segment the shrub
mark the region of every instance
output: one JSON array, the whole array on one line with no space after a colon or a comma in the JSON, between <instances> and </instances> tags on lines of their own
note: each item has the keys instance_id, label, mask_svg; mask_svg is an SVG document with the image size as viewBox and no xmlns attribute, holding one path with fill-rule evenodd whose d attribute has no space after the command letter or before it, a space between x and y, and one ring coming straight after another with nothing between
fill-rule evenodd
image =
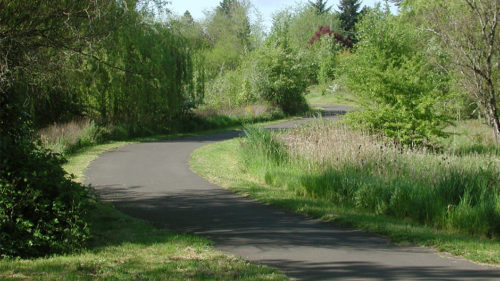
<instances>
[{"instance_id":1,"label":"shrub","mask_svg":"<svg viewBox=\"0 0 500 281\"><path fill-rule=\"evenodd\" d=\"M307 104L303 95L307 86L307 69L305 65L301 60L301 53L291 48L289 43L288 18L287 14L281 14L276 18L273 26L273 30L263 46L258 50L257 59L259 68L263 78L260 82L260 88L265 99L273 104L279 106L286 114L293 114L307 110Z\"/></svg>"},{"instance_id":2,"label":"shrub","mask_svg":"<svg viewBox=\"0 0 500 281\"><path fill-rule=\"evenodd\" d=\"M2 98L2 112L0 116L0 152L1 156L0 185L0 257L17 256L26 257L47 255L53 253L66 252L82 246L89 236L89 231L85 218L85 214L90 204L90 197L88 188L72 181L60 166L64 160L59 156L41 147L34 142L36 139L29 123L25 121L25 117L19 115L17 110Z\"/></svg>"},{"instance_id":3,"label":"shrub","mask_svg":"<svg viewBox=\"0 0 500 281\"><path fill-rule=\"evenodd\" d=\"M422 31L413 26L404 19L376 9L364 17L358 28L360 40L354 55L345 60L344 69L347 86L370 102L365 106L364 111L359 111L348 115L349 119L352 123L381 133L404 144L419 144L426 143L431 139L442 134L445 122L448 118L443 102L448 93L447 87L449 78L446 73L430 63L427 57L427 47L422 44L427 41Z\"/></svg>"},{"instance_id":4,"label":"shrub","mask_svg":"<svg viewBox=\"0 0 500 281\"><path fill-rule=\"evenodd\" d=\"M103 132L95 123L96 122L86 119L81 119L59 124L55 123L45 128L38 131L38 133L42 141L42 145L47 148L56 153L64 154L71 153L83 147L90 146L98 142Z\"/></svg>"}]
</instances>

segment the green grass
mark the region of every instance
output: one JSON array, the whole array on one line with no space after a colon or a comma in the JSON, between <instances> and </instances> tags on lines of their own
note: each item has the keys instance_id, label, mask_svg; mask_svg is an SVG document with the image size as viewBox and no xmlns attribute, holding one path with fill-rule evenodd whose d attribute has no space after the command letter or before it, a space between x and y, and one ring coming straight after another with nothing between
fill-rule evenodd
<instances>
[{"instance_id":1,"label":"green grass","mask_svg":"<svg viewBox=\"0 0 500 281\"><path fill-rule=\"evenodd\" d=\"M403 244L415 244L431 247L441 251L445 251L477 262L496 265L500 265L500 244L496 238L491 239L483 235L470 235L456 227L446 228L424 223L407 216L396 217L385 212L384 204L377 206L377 196L370 196L369 188L353 197L363 203L361 206L341 203L335 198L321 194L321 190L316 191L307 189L305 178L313 176L306 166L287 165L283 159L297 157L290 153L281 154L279 145L270 145L267 150L264 145L259 146L260 151L266 151L268 160L262 159L254 149L251 156L242 156L242 140L237 139L201 147L193 153L190 161L191 169L211 181L239 193L260 201L282 207L309 216L351 227L385 235L397 243ZM316 138L310 134L310 138L297 139L297 143L305 145L302 152L314 150L308 145L316 143L325 148L325 151L319 151L315 158L326 155L331 148L325 140ZM462 222L469 223L474 217L466 217L472 214L466 211L465 205L450 206L450 211L456 213L458 223ZM359 142L357 140L355 149L345 154L357 159ZM419 178L418 170L414 170L413 179ZM340 146L340 143L327 139L334 146ZM422 162L421 173L425 170L426 162ZM328 165L325 159L321 159L323 165ZM500 206L496 206L497 214ZM419 206L409 206L415 209ZM363 200L371 198L376 200ZM369 202L375 202L370 206ZM287 145L293 147L289 142Z\"/></svg>"},{"instance_id":2,"label":"green grass","mask_svg":"<svg viewBox=\"0 0 500 281\"><path fill-rule=\"evenodd\" d=\"M493 154L500 157L500 142L497 143L494 136L492 128L478 120L462 120L454 123L446 128L445 131L450 136L438 140L438 143L451 153L461 155L474 154L472 153L481 154Z\"/></svg>"},{"instance_id":3,"label":"green grass","mask_svg":"<svg viewBox=\"0 0 500 281\"><path fill-rule=\"evenodd\" d=\"M252 264L244 260L227 255L213 249L212 242L194 235L176 233L154 227L142 221L123 215L107 204L101 204L91 214L92 230L93 238L88 249L79 253L34 259L16 259L0 261L0 280L7 280L287 280L284 275L269 267Z\"/></svg>"},{"instance_id":4,"label":"green grass","mask_svg":"<svg viewBox=\"0 0 500 281\"><path fill-rule=\"evenodd\" d=\"M144 221L120 213L110 204L98 202L89 215L89 219L92 238L87 248L71 254L32 259L0 259L0 280L287 280L286 276L276 270L266 266L253 264L241 259L220 252L214 249L211 241L194 235L178 233L156 227ZM84 172L90 163L105 151L133 143L214 133L219 131L240 128L235 126L229 128L182 134L162 135L111 142L84 147L69 155L68 161L63 167L67 172L75 175L77 181L82 182ZM278 121L271 121L263 124L273 123Z\"/></svg>"}]
</instances>

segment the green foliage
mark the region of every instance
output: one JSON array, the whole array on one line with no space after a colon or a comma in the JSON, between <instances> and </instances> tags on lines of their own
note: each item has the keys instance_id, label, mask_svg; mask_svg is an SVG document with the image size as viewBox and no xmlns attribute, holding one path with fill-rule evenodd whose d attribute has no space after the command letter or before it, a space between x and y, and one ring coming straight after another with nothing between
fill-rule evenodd
<instances>
[{"instance_id":1,"label":"green foliage","mask_svg":"<svg viewBox=\"0 0 500 281\"><path fill-rule=\"evenodd\" d=\"M204 102L208 105L223 108L233 108L254 103L260 101L260 96L257 87L258 80L262 79L256 69L254 64L247 60L241 67L233 71L228 71L209 82L207 86Z\"/></svg>"},{"instance_id":2,"label":"green foliage","mask_svg":"<svg viewBox=\"0 0 500 281\"><path fill-rule=\"evenodd\" d=\"M382 133L405 144L422 144L437 136L441 135L444 123L447 119L446 110L441 106L447 95L448 75L428 61L426 49L422 45L426 38L422 32L414 27L404 19L376 10L366 16L359 26L359 36L360 42L357 47L356 54L345 60L344 70L346 74L346 83L350 89L371 102L364 110L349 115L350 120L357 124Z\"/></svg>"},{"instance_id":3,"label":"green foliage","mask_svg":"<svg viewBox=\"0 0 500 281\"><path fill-rule=\"evenodd\" d=\"M338 50L334 40L328 40L318 45L319 40L312 45L308 44L318 30L318 27L328 26L333 32L340 32L340 23L336 14L328 11L318 14L316 9L309 5L299 6L290 11L288 22L288 29L289 43L291 48L300 54L301 62L304 68L305 82L308 86L320 82L333 79L333 75L327 78L326 75L332 74L330 70L333 68L333 58ZM330 36L323 36L325 39Z\"/></svg>"},{"instance_id":4,"label":"green foliage","mask_svg":"<svg viewBox=\"0 0 500 281\"><path fill-rule=\"evenodd\" d=\"M237 68L241 61L241 56L256 46L254 34L256 32L250 22L249 15L250 8L247 3L240 1L232 0L230 1L222 1L219 7L213 11L206 14L206 18L204 24L204 36L209 40L209 48L205 48L203 51L205 59L207 75L209 79L213 78L227 70L233 70Z\"/></svg>"},{"instance_id":5,"label":"green foliage","mask_svg":"<svg viewBox=\"0 0 500 281\"><path fill-rule=\"evenodd\" d=\"M499 103L500 93L499 83L500 73L497 66L500 60L500 53L497 47L500 43L500 31L498 27L500 10L500 3L496 1L481 0L473 1L440 1L415 0L403 2L403 13L414 21L419 28L429 31L430 36L449 58L448 63L442 66L454 77L453 83L459 90L456 95L468 93L468 100L472 102L476 108L476 112L481 112L487 118L488 124L492 126L496 139L500 137Z\"/></svg>"},{"instance_id":6,"label":"green foliage","mask_svg":"<svg viewBox=\"0 0 500 281\"><path fill-rule=\"evenodd\" d=\"M320 26L329 26L331 30L336 32L340 31L340 22L335 13L327 12L319 14L315 12L317 11L308 5L303 6L299 6L287 13L289 13L288 25L289 39L291 47L297 50L302 50L307 51L309 48L308 43Z\"/></svg>"},{"instance_id":7,"label":"green foliage","mask_svg":"<svg viewBox=\"0 0 500 281\"><path fill-rule=\"evenodd\" d=\"M303 95L307 85L307 81L306 77L307 69L302 61L301 54L290 47L289 40L289 15L285 13L277 16L275 20L271 34L268 38L263 46L258 50L257 59L257 63L260 71L265 80L261 81L262 96L268 101L275 105L279 106L285 113L292 114L305 111L308 108Z\"/></svg>"},{"instance_id":8,"label":"green foliage","mask_svg":"<svg viewBox=\"0 0 500 281\"><path fill-rule=\"evenodd\" d=\"M2 154L0 176L0 257L19 256L25 257L32 256L41 256L59 252L66 252L82 246L89 237L85 214L90 205L90 197L88 188L73 182L60 166L63 160L58 156L34 144L35 137L25 116L19 114L20 110L5 97L1 96L0 154Z\"/></svg>"},{"instance_id":9,"label":"green foliage","mask_svg":"<svg viewBox=\"0 0 500 281\"><path fill-rule=\"evenodd\" d=\"M192 72L189 52L184 48L185 42L182 38L172 33L165 24L157 23L140 23L143 19L139 15L131 14L126 17L123 24L109 39L105 44L106 48L101 51L101 56L107 58L107 62L115 67L108 67L95 60L89 60L83 63L88 71L83 79L79 79L78 91L87 98L90 108L94 109L88 113L102 124L117 123L135 124L139 127L149 127L157 131L169 131L173 120L182 115L183 106L192 96Z\"/></svg>"},{"instance_id":10,"label":"green foliage","mask_svg":"<svg viewBox=\"0 0 500 281\"><path fill-rule=\"evenodd\" d=\"M211 106L219 106L223 108L235 107L255 103L268 103L281 108L287 115L305 111L307 107L303 94L309 82L308 76L310 70L304 56L305 52L296 50L290 46L289 31L288 27L290 15L282 14L276 20L271 34L260 48L252 52L248 52L246 58L241 61L236 69L223 71L207 84L205 102Z\"/></svg>"},{"instance_id":11,"label":"green foliage","mask_svg":"<svg viewBox=\"0 0 500 281\"><path fill-rule=\"evenodd\" d=\"M90 198L88 189L71 181L60 166L64 160L39 146L39 140L34 136L32 120L40 126L57 121L69 121L86 115L101 124L127 124L127 134L170 130L174 119L185 118L187 107L185 102L192 98L194 90L190 54L184 39L176 34L166 23L153 22L154 14L147 12L147 3L132 0L124 1L35 1L2 1L0 12L0 56L4 63L0 69L1 156L0 191L0 250L2 256L38 256L70 251L83 245L88 236L85 214ZM61 147L74 148L93 143L99 134L97 125L91 125L86 132L61 140Z\"/></svg>"},{"instance_id":12,"label":"green foliage","mask_svg":"<svg viewBox=\"0 0 500 281\"><path fill-rule=\"evenodd\" d=\"M316 69L317 75L317 81L320 83L326 83L335 79L337 68L339 63L337 57L342 48L335 40L332 36L323 36L319 41L314 43L313 49L316 53L316 59L320 68Z\"/></svg>"}]
</instances>

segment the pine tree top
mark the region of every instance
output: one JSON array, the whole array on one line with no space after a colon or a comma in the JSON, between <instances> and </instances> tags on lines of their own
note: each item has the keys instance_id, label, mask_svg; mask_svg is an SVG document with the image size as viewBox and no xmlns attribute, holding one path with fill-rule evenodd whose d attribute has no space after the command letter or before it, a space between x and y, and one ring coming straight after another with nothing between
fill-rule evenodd
<instances>
[{"instance_id":1,"label":"pine tree top","mask_svg":"<svg viewBox=\"0 0 500 281\"><path fill-rule=\"evenodd\" d=\"M309 5L315 10L318 15L325 14L323 13L328 13L331 9L332 8L331 6L327 7L327 4L328 0L316 0L315 2L311 1L309 1Z\"/></svg>"}]
</instances>

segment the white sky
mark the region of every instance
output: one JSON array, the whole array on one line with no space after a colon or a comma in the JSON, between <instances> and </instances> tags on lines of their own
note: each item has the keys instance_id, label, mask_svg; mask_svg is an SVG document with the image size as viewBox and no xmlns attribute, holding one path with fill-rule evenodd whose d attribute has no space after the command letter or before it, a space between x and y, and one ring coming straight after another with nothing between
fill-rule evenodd
<instances>
[{"instance_id":1,"label":"white sky","mask_svg":"<svg viewBox=\"0 0 500 281\"><path fill-rule=\"evenodd\" d=\"M213 10L220 2L220 0L170 0L171 4L167 6L174 14L182 15L187 9L195 19L200 21L204 16L203 11L208 10ZM307 3L307 0L249 0L253 5L263 16L264 24L267 28L270 28L273 13L287 7L294 6L298 3ZM372 7L378 2L384 2L381 0L362 0L362 5L366 5ZM336 9L340 0L330 0L326 3ZM393 13L397 9L391 6Z\"/></svg>"}]
</instances>

